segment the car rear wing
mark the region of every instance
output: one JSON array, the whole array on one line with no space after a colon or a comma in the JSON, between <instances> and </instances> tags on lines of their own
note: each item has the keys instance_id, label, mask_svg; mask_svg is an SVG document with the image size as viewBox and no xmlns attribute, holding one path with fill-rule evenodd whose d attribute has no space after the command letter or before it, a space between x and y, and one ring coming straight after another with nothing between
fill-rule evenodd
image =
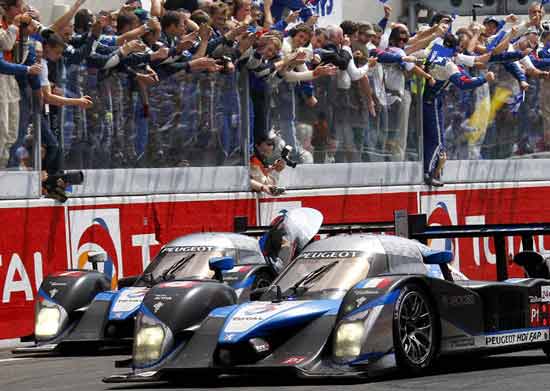
<instances>
[{"instance_id":1,"label":"car rear wing","mask_svg":"<svg viewBox=\"0 0 550 391\"><path fill-rule=\"evenodd\" d=\"M332 224L323 224L318 232L320 234L333 235L347 233L393 233L395 229L394 222L372 222L370 223L354 223ZM242 234L252 236L260 237L270 230L271 226L248 226L248 221L247 217L236 217L234 221L234 232Z\"/></svg>"},{"instance_id":2,"label":"car rear wing","mask_svg":"<svg viewBox=\"0 0 550 391\"><path fill-rule=\"evenodd\" d=\"M508 279L506 247L506 237L513 236L521 236L523 251L532 251L534 247L533 236L538 235L550 235L550 223L541 222L520 224L457 225L451 226L428 226L426 214L410 214L405 210L396 210L394 214L394 221L345 223L339 224L324 224L317 233L321 234L334 235L346 233L387 233L418 240L425 245L429 239L489 237L494 238L496 257L497 279L501 281ZM260 226L255 227L249 226L247 217L236 217L234 221L235 232L253 236L261 236L271 228Z\"/></svg>"}]
</instances>

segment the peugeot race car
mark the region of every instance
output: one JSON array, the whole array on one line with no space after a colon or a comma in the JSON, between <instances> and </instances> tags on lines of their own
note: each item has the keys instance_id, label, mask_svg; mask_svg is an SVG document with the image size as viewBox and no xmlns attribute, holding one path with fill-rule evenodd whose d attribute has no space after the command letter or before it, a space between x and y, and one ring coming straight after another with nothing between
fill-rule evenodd
<instances>
[{"instance_id":1,"label":"peugeot race car","mask_svg":"<svg viewBox=\"0 0 550 391\"><path fill-rule=\"evenodd\" d=\"M547 351L550 343L550 281L534 275L529 278L499 282L470 281L447 265L452 259L452 252L433 250L415 241L398 237L377 235L340 235L310 243L263 293L261 300L218 308L212 311L190 338L158 368L105 378L105 382L183 381L188 376L242 375L270 373L291 373L303 377L361 377L396 368L418 373L429 367L437 356L471 352L490 354L541 347ZM151 311L145 314L143 329L165 328L163 322ZM144 352L152 351L165 342L159 337L142 346Z\"/></svg>"},{"instance_id":2,"label":"peugeot race car","mask_svg":"<svg viewBox=\"0 0 550 391\"><path fill-rule=\"evenodd\" d=\"M260 242L253 237L231 233L198 233L181 237L165 245L156 257L140 276L121 280L119 286L129 284L117 291L111 290L107 276L102 272L85 270L73 270L49 276L41 285L35 311L35 346L15 349L13 353L29 353L59 351L71 351L84 345L91 349L113 346L131 346L134 333L136 315L145 297L147 302L161 298L152 304L152 309L161 314L167 312L174 316L173 322L186 324L183 331L189 333L189 327L196 327L213 308L245 302L249 300L251 290L270 285L277 273L276 262L290 262L291 257L311 240L321 225L323 216L314 209L301 208L288 212L284 211L275 219L272 230L267 232ZM271 243L264 256L260 244ZM303 225L302 220L308 220L306 229L295 228ZM274 235L277 239L278 246L273 245Z\"/></svg>"}]
</instances>

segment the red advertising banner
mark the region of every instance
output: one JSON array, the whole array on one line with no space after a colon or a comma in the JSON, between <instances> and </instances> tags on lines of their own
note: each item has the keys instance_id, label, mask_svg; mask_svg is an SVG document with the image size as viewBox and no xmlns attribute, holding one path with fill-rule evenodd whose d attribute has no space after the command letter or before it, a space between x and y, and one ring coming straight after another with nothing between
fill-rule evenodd
<instances>
[{"instance_id":1,"label":"red advertising banner","mask_svg":"<svg viewBox=\"0 0 550 391\"><path fill-rule=\"evenodd\" d=\"M61 207L18 207L14 208L0 208L0 220L3 226L0 235L0 291L1 295L0 310L0 338L10 338L32 333L33 329L34 310L33 303L38 289L44 276L67 268L67 257L65 209Z\"/></svg>"},{"instance_id":2,"label":"red advertising banner","mask_svg":"<svg viewBox=\"0 0 550 391\"><path fill-rule=\"evenodd\" d=\"M267 224L280 209L304 206L319 209L325 217L325 223L392 221L394 210L405 209L410 213L427 213L430 225L517 223L550 221L550 187L487 188L459 188L435 192L397 191L386 189L375 192L370 189L304 191L298 192L299 196L262 199L258 202L252 195L241 197L228 194L216 194L200 196L183 196L131 197L111 199L71 200L68 206L55 205L49 201L30 201L26 204L18 201L0 203L0 218L3 223L0 238L0 339L16 337L33 333L33 302L43 276L69 268L91 268L87 258L91 251L106 251L109 261L101 267L112 275L113 287L119 277L139 274L156 254L162 245L184 234L208 231L233 231L234 216L247 216L250 224ZM455 256L454 265L472 279L495 280L496 274L494 246L490 238L434 240L430 245L454 250ZM535 249L544 252L550 247L550 238L535 237ZM520 238L508 238L508 254L519 251L521 243ZM510 255L509 276L523 276L522 270L511 263Z\"/></svg>"}]
</instances>

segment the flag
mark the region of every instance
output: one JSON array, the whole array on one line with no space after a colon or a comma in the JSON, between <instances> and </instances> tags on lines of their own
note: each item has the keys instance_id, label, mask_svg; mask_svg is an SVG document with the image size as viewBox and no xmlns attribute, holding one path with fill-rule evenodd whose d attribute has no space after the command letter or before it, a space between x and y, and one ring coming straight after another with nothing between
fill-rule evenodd
<instances>
[{"instance_id":1,"label":"flag","mask_svg":"<svg viewBox=\"0 0 550 391\"><path fill-rule=\"evenodd\" d=\"M493 122L497 112L498 112L509 99L512 93L509 89L497 87L492 97L492 98L488 95L477 101L475 111L470 118L468 122L468 127L475 129L475 130L466 134L465 137L468 141L469 145L475 144L485 136L488 126Z\"/></svg>"},{"instance_id":2,"label":"flag","mask_svg":"<svg viewBox=\"0 0 550 391\"><path fill-rule=\"evenodd\" d=\"M511 112L515 114L517 114L519 111L521 105L525 100L525 91L523 91L512 97L510 99L508 103Z\"/></svg>"},{"instance_id":3,"label":"flag","mask_svg":"<svg viewBox=\"0 0 550 391\"><path fill-rule=\"evenodd\" d=\"M434 44L430 53L427 59L427 64L444 65L446 62L446 60L451 58L454 56L455 50L444 46L439 44Z\"/></svg>"}]
</instances>

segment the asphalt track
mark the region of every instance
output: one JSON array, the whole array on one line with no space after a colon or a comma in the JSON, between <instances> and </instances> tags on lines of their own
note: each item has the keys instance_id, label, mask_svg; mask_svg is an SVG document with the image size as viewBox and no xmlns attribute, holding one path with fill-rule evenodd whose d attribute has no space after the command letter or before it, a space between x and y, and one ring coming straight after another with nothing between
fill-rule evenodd
<instances>
[{"instance_id":1,"label":"asphalt track","mask_svg":"<svg viewBox=\"0 0 550 391\"><path fill-rule=\"evenodd\" d=\"M412 378L393 374L367 382L360 383L320 381L307 382L284 378L271 379L263 378L236 379L232 378L209 380L176 386L164 383L146 384L105 384L100 381L103 376L115 373L125 373L125 369L114 369L112 361L126 356L74 357L43 357L13 356L8 350L0 351L0 391L63 390L78 391L101 390L164 390L183 389L187 391L216 389L231 391L237 390L258 391L365 391L445 390L486 391L550 390L550 362L542 352L537 350L491 357L446 360L438 362L435 369L429 375Z\"/></svg>"}]
</instances>

